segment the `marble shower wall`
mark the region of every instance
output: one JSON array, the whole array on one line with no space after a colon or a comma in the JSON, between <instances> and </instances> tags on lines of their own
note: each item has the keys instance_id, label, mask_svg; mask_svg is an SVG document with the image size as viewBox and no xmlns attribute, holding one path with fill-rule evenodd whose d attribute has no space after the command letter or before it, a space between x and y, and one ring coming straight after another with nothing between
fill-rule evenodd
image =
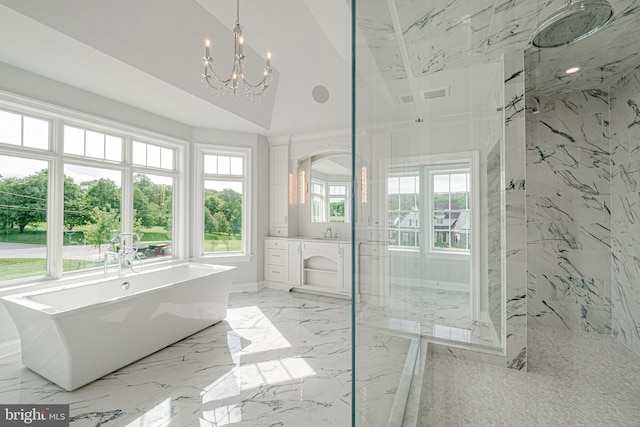
<instances>
[{"instance_id":1,"label":"marble shower wall","mask_svg":"<svg viewBox=\"0 0 640 427\"><path fill-rule=\"evenodd\" d=\"M527 181L527 233L528 313L530 321L544 326L597 332L607 334L611 332L611 209L608 124L609 118L609 97L607 91L592 89L545 99L528 98L526 167Z\"/></svg>"},{"instance_id":2,"label":"marble shower wall","mask_svg":"<svg viewBox=\"0 0 640 427\"><path fill-rule=\"evenodd\" d=\"M505 351L499 353L474 351L437 345L430 345L431 351L440 354L445 354L458 358L483 362L519 370L527 368L527 315L526 266L527 258L525 204L525 109L524 55L523 51L504 54L504 131L505 138L504 161L505 187L501 189L501 197L505 199L506 222L505 249L501 256L506 265L505 273L506 283L506 323L504 327L506 336Z\"/></svg>"},{"instance_id":3,"label":"marble shower wall","mask_svg":"<svg viewBox=\"0 0 640 427\"><path fill-rule=\"evenodd\" d=\"M502 220L503 215L502 202L502 189L504 185L502 178L504 170L503 161L503 136L504 120L503 115L504 107L504 76L498 72L493 85L496 89L487 101L487 106L490 113L489 125L486 140L488 151L486 159L486 206L483 207L487 218L487 226L486 236L487 246L485 252L487 256L482 258L481 265L486 265L487 295L487 312L497 336L502 340L504 335L503 330L504 325L502 303Z\"/></svg>"},{"instance_id":4,"label":"marble shower wall","mask_svg":"<svg viewBox=\"0 0 640 427\"><path fill-rule=\"evenodd\" d=\"M612 228L611 241L612 251L612 333L619 341L636 353L640 354L640 108L640 67L636 67L633 71L624 76L611 87L611 218Z\"/></svg>"}]
</instances>

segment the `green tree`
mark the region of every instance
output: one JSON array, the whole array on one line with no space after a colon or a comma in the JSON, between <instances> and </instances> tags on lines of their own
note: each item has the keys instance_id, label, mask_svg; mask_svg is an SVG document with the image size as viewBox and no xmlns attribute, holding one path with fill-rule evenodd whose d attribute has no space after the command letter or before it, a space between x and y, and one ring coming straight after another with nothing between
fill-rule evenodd
<instances>
[{"instance_id":1,"label":"green tree","mask_svg":"<svg viewBox=\"0 0 640 427\"><path fill-rule=\"evenodd\" d=\"M150 205L149 200L147 196L141 188L139 188L134 182L134 198L133 196L134 203L133 205L136 212L136 218L140 219L142 226L147 227L152 227L154 224L152 215L150 213Z\"/></svg>"},{"instance_id":2,"label":"green tree","mask_svg":"<svg viewBox=\"0 0 640 427\"><path fill-rule=\"evenodd\" d=\"M111 240L114 231L119 230L120 226L119 216L108 204L106 208L102 208L94 207L92 211L92 219L91 223L87 225L85 232L86 232L86 240L88 244L90 244L99 249L99 253L101 256L101 246Z\"/></svg>"},{"instance_id":3,"label":"green tree","mask_svg":"<svg viewBox=\"0 0 640 427\"><path fill-rule=\"evenodd\" d=\"M48 178L48 171L44 169L33 175L18 179L14 178L10 178L3 181L2 192L3 196L4 214L2 220L5 227L12 228L17 225L21 234L27 225L46 221Z\"/></svg>"},{"instance_id":4,"label":"green tree","mask_svg":"<svg viewBox=\"0 0 640 427\"><path fill-rule=\"evenodd\" d=\"M118 214L120 211L120 203L121 193L115 182L110 179L104 178L99 179L87 183L83 183L87 185L86 198L86 202L87 206L93 208L93 207L104 208L108 206L110 210L115 210Z\"/></svg>"},{"instance_id":5,"label":"green tree","mask_svg":"<svg viewBox=\"0 0 640 427\"><path fill-rule=\"evenodd\" d=\"M211 234L215 233L217 229L217 224L213 216L208 209L205 209L204 212L205 232Z\"/></svg>"},{"instance_id":6,"label":"green tree","mask_svg":"<svg viewBox=\"0 0 640 427\"><path fill-rule=\"evenodd\" d=\"M216 232L219 234L228 234L229 232L229 223L226 218L225 215L221 212L216 212L213 216L214 221L216 226Z\"/></svg>"},{"instance_id":7,"label":"green tree","mask_svg":"<svg viewBox=\"0 0 640 427\"><path fill-rule=\"evenodd\" d=\"M72 177L64 176L64 224L70 232L72 230L77 226L82 225L88 222L90 218L86 204L85 193L81 187L73 181Z\"/></svg>"}]
</instances>

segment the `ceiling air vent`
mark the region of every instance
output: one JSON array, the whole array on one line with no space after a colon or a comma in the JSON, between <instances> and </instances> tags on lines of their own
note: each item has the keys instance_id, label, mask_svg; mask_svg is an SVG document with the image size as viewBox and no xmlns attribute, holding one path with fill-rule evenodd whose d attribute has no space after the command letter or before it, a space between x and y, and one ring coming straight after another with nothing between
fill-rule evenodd
<instances>
[{"instance_id":1,"label":"ceiling air vent","mask_svg":"<svg viewBox=\"0 0 640 427\"><path fill-rule=\"evenodd\" d=\"M409 103L413 103L414 101L413 95L409 94L405 95L401 95L399 96L400 102L404 104Z\"/></svg>"},{"instance_id":2,"label":"ceiling air vent","mask_svg":"<svg viewBox=\"0 0 640 427\"><path fill-rule=\"evenodd\" d=\"M422 94L422 99L424 100L428 100L438 98L445 97L449 95L449 87L445 87L443 88L435 89L423 91Z\"/></svg>"}]
</instances>

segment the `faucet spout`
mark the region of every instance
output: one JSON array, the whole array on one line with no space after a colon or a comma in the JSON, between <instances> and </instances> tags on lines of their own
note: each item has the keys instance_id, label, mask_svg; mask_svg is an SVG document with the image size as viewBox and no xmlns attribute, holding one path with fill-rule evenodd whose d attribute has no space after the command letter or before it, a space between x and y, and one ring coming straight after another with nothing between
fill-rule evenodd
<instances>
[{"instance_id":1,"label":"faucet spout","mask_svg":"<svg viewBox=\"0 0 640 427\"><path fill-rule=\"evenodd\" d=\"M326 231L325 232L325 237L332 238L333 238L332 229L331 227L327 227ZM328 232L328 236L327 234Z\"/></svg>"}]
</instances>

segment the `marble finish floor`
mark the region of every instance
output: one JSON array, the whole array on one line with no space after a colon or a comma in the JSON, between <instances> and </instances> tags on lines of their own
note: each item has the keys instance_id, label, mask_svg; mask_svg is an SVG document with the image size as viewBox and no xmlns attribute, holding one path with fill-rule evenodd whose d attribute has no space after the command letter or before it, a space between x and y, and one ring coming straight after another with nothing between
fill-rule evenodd
<instances>
[{"instance_id":1,"label":"marble finish floor","mask_svg":"<svg viewBox=\"0 0 640 427\"><path fill-rule=\"evenodd\" d=\"M153 427L186 426L210 427L226 425L251 426L351 426L351 390L352 382L351 359L351 301L264 289L259 292L231 294L229 311L225 320L73 392L67 392L22 366L18 356L0 359L0 403L70 404L71 426L102 426ZM358 426L386 426L390 416L404 410L396 398L397 390L407 387L400 384L412 343L411 339L362 327L358 330L357 357L357 410Z\"/></svg>"},{"instance_id":2,"label":"marble finish floor","mask_svg":"<svg viewBox=\"0 0 640 427\"><path fill-rule=\"evenodd\" d=\"M471 316L469 293L391 284L388 298L363 294L358 309L358 324L375 325L381 328L388 328L421 335L435 341L460 343L489 348L500 347L498 336L490 322L474 321Z\"/></svg>"},{"instance_id":3,"label":"marble finish floor","mask_svg":"<svg viewBox=\"0 0 640 427\"><path fill-rule=\"evenodd\" d=\"M594 426L640 426L640 357L617 342L613 337L595 333L535 327L528 329L529 372L522 372L455 358L431 351L424 376L419 425L439 427L462 426Z\"/></svg>"}]
</instances>

